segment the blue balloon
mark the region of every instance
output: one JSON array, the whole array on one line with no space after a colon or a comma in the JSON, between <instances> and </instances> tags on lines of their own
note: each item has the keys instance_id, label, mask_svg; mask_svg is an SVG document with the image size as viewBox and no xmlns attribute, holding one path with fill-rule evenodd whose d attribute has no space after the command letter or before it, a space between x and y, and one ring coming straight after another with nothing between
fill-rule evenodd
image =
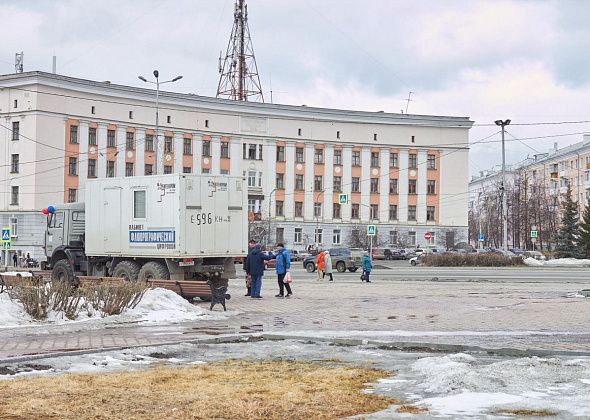
<instances>
[{"instance_id":1,"label":"blue balloon","mask_svg":"<svg viewBox=\"0 0 590 420\"><path fill-rule=\"evenodd\" d=\"M50 205L47 209L49 213L54 213L55 211L55 207Z\"/></svg>"}]
</instances>

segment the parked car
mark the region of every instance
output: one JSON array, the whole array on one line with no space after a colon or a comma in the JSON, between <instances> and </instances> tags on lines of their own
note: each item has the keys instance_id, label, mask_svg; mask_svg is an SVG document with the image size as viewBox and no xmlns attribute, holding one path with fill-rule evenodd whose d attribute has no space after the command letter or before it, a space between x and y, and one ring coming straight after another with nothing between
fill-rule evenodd
<instances>
[{"instance_id":1,"label":"parked car","mask_svg":"<svg viewBox=\"0 0 590 420\"><path fill-rule=\"evenodd\" d=\"M293 250L288 250L290 257L291 261L302 261L303 259L302 255L299 251L292 249Z\"/></svg>"},{"instance_id":2,"label":"parked car","mask_svg":"<svg viewBox=\"0 0 590 420\"><path fill-rule=\"evenodd\" d=\"M493 249L491 252L495 254L503 255L509 257L515 257L516 255L516 254L508 250L506 251L502 249Z\"/></svg>"},{"instance_id":3,"label":"parked car","mask_svg":"<svg viewBox=\"0 0 590 420\"><path fill-rule=\"evenodd\" d=\"M541 252L537 251L525 251L522 255L523 260L527 258L532 258L536 260L542 261L546 260L546 257Z\"/></svg>"},{"instance_id":4,"label":"parked car","mask_svg":"<svg viewBox=\"0 0 590 420\"><path fill-rule=\"evenodd\" d=\"M405 249L392 249L391 252L389 260L405 260L409 258L407 253Z\"/></svg>"},{"instance_id":5,"label":"parked car","mask_svg":"<svg viewBox=\"0 0 590 420\"><path fill-rule=\"evenodd\" d=\"M516 255L518 256L522 255L525 251L519 248L512 248L508 250L510 251Z\"/></svg>"},{"instance_id":6,"label":"parked car","mask_svg":"<svg viewBox=\"0 0 590 420\"><path fill-rule=\"evenodd\" d=\"M25 277L32 277L33 275L33 273L32 272L24 271L8 271L4 272L0 272L0 276L6 276Z\"/></svg>"},{"instance_id":7,"label":"parked car","mask_svg":"<svg viewBox=\"0 0 590 420\"><path fill-rule=\"evenodd\" d=\"M356 272L360 266L360 259L361 255L360 251L354 250L347 248L333 248L329 250L332 262L332 267L341 273L347 270L351 272ZM316 255L310 255L303 260L303 266L309 274L316 271Z\"/></svg>"},{"instance_id":8,"label":"parked car","mask_svg":"<svg viewBox=\"0 0 590 420\"><path fill-rule=\"evenodd\" d=\"M373 248L372 251L372 259L375 260L389 260L391 259L392 251L388 248Z\"/></svg>"},{"instance_id":9,"label":"parked car","mask_svg":"<svg viewBox=\"0 0 590 420\"><path fill-rule=\"evenodd\" d=\"M413 266L415 266L422 263L423 255L426 255L423 253L418 256L412 257L409 262Z\"/></svg>"}]
</instances>

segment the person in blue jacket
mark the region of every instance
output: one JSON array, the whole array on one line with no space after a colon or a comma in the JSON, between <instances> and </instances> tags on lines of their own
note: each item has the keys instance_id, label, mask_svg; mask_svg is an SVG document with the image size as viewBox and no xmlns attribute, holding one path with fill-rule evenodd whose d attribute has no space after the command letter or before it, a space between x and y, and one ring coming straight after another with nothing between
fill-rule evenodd
<instances>
[{"instance_id":1,"label":"person in blue jacket","mask_svg":"<svg viewBox=\"0 0 590 420\"><path fill-rule=\"evenodd\" d=\"M276 272L278 280L279 290L279 294L275 295L275 297L284 297L284 289L286 289L287 293L286 297L290 297L292 295L292 291L289 283L284 283L285 277L290 268L291 264L289 252L284 247L283 243L277 243L277 251L275 255L276 261Z\"/></svg>"},{"instance_id":2,"label":"person in blue jacket","mask_svg":"<svg viewBox=\"0 0 590 420\"><path fill-rule=\"evenodd\" d=\"M261 293L262 279L265 267L264 261L273 259L275 256L263 253L259 244L258 243L251 251L248 256L246 263L246 272L249 273L251 280L251 298L260 299L262 298L260 294Z\"/></svg>"},{"instance_id":3,"label":"person in blue jacket","mask_svg":"<svg viewBox=\"0 0 590 420\"><path fill-rule=\"evenodd\" d=\"M370 282L370 274L372 270L372 263L370 258L367 252L365 252L362 258L363 279L363 281Z\"/></svg>"}]
</instances>

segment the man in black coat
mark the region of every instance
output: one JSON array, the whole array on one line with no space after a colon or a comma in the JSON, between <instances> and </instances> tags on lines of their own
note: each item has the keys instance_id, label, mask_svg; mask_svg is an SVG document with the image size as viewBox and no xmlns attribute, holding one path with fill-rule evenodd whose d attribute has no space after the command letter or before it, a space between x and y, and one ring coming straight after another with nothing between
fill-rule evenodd
<instances>
[{"instance_id":1,"label":"man in black coat","mask_svg":"<svg viewBox=\"0 0 590 420\"><path fill-rule=\"evenodd\" d=\"M255 247L256 243L252 238L248 243L248 254L246 258L244 259L243 263L243 267L246 272L246 280L247 294L244 296L251 296L251 277L247 267L248 258L250 255L250 253L254 247Z\"/></svg>"},{"instance_id":2,"label":"man in black coat","mask_svg":"<svg viewBox=\"0 0 590 420\"><path fill-rule=\"evenodd\" d=\"M246 263L246 272L249 273L251 280L251 298L260 299L261 288L262 284L262 278L265 267L264 261L275 258L273 254L268 255L262 252L260 245L256 245L249 253Z\"/></svg>"}]
</instances>

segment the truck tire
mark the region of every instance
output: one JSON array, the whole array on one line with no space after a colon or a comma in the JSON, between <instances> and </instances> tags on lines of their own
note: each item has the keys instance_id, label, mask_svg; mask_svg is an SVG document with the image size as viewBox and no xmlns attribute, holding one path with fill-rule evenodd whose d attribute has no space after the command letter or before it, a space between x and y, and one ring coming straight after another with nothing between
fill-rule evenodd
<instances>
[{"instance_id":1,"label":"truck tire","mask_svg":"<svg viewBox=\"0 0 590 420\"><path fill-rule=\"evenodd\" d=\"M114 270L113 269L112 277L119 277L123 278L127 281L137 281L140 269L139 264L133 261L127 260L119 262L116 266Z\"/></svg>"},{"instance_id":2,"label":"truck tire","mask_svg":"<svg viewBox=\"0 0 590 420\"><path fill-rule=\"evenodd\" d=\"M52 281L64 281L70 284L74 284L75 278L73 267L71 265L66 259L61 259L54 264L52 270L51 277Z\"/></svg>"},{"instance_id":3,"label":"truck tire","mask_svg":"<svg viewBox=\"0 0 590 420\"><path fill-rule=\"evenodd\" d=\"M305 267L307 272L309 273L313 273L314 272L316 268L314 263L312 262L308 262Z\"/></svg>"},{"instance_id":4,"label":"truck tire","mask_svg":"<svg viewBox=\"0 0 590 420\"><path fill-rule=\"evenodd\" d=\"M343 262L339 262L336 264L336 268L339 273L342 273L346 271L346 264Z\"/></svg>"},{"instance_id":5,"label":"truck tire","mask_svg":"<svg viewBox=\"0 0 590 420\"><path fill-rule=\"evenodd\" d=\"M166 280L170 278L170 274L168 268L163 264L159 262L151 261L143 265L139 271L138 280L142 282L146 282L152 280Z\"/></svg>"}]
</instances>

